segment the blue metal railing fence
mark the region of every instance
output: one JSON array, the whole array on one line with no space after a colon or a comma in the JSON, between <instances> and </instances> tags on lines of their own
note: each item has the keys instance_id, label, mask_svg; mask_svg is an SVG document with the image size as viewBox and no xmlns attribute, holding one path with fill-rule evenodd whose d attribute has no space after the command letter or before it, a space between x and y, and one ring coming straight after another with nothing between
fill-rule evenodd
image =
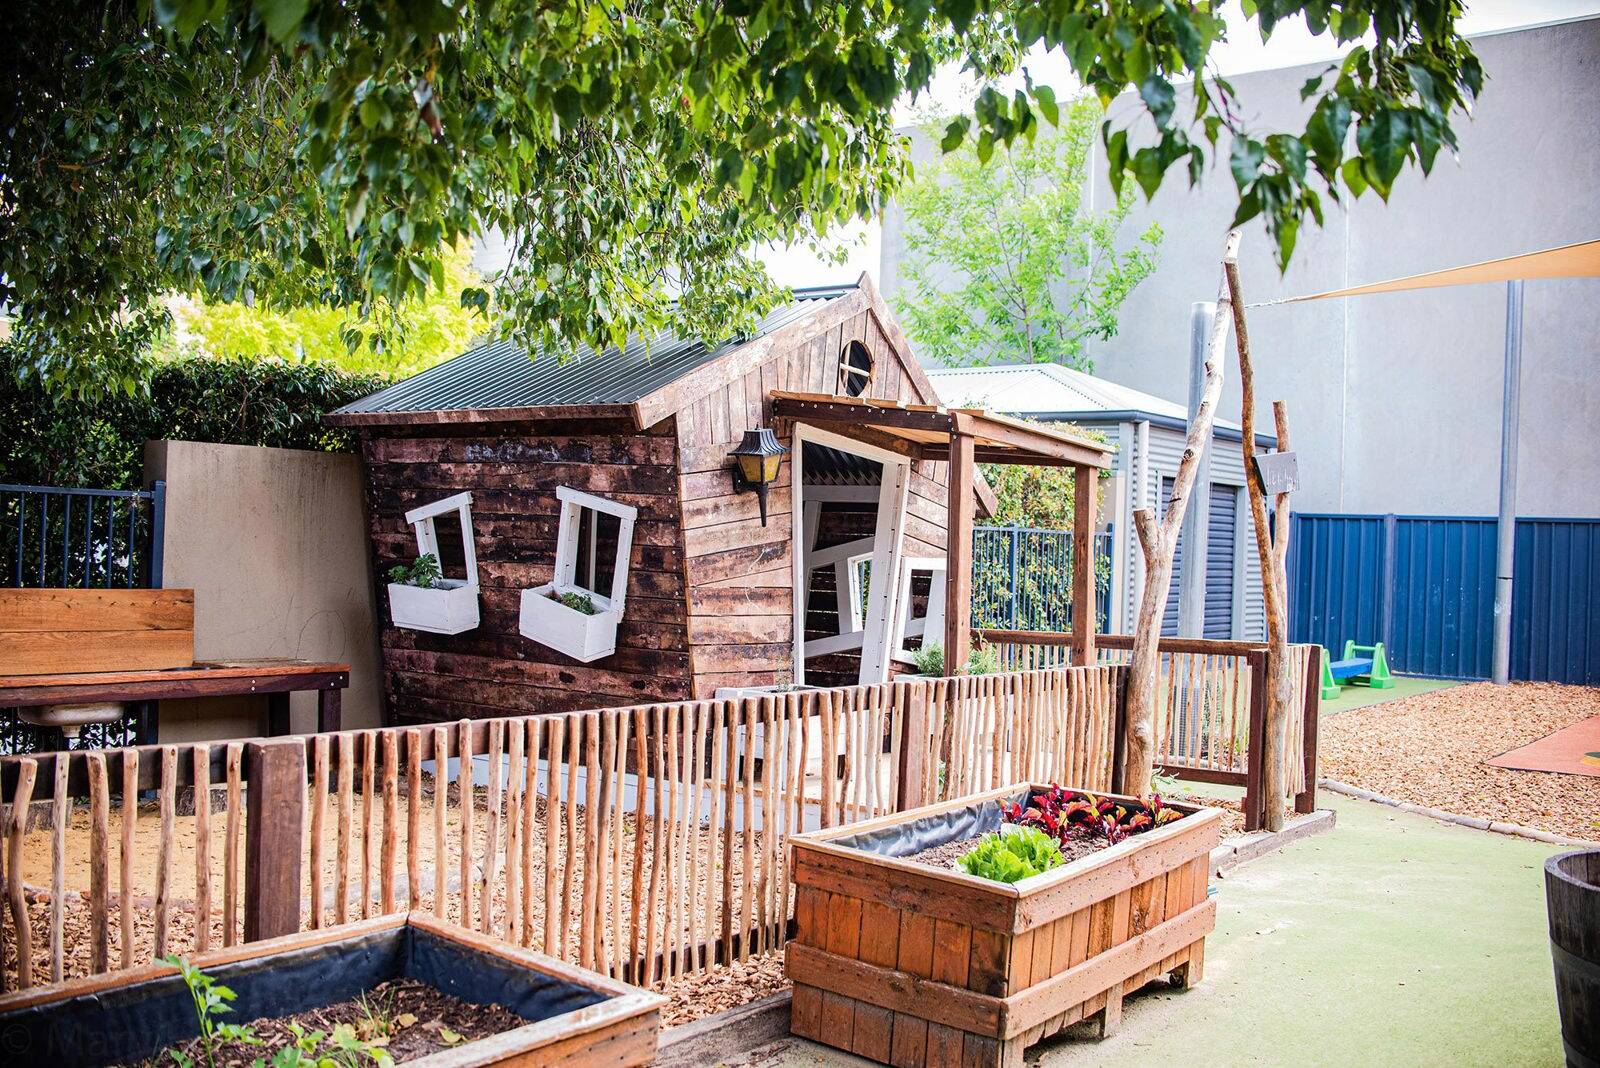
<instances>
[{"instance_id":1,"label":"blue metal railing fence","mask_svg":"<svg viewBox=\"0 0 1600 1068\"><path fill-rule=\"evenodd\" d=\"M72 588L160 587L162 575L162 539L165 515L165 483L157 481L149 490L111 490L0 484L0 586Z\"/></svg>"},{"instance_id":2,"label":"blue metal railing fence","mask_svg":"<svg viewBox=\"0 0 1600 1068\"><path fill-rule=\"evenodd\" d=\"M983 628L1064 632L1071 629L1072 532L1020 527L981 527L974 529L972 623ZM1112 535L1109 530L1095 533L1097 627L1103 631L1110 607L1110 562Z\"/></svg>"}]
</instances>

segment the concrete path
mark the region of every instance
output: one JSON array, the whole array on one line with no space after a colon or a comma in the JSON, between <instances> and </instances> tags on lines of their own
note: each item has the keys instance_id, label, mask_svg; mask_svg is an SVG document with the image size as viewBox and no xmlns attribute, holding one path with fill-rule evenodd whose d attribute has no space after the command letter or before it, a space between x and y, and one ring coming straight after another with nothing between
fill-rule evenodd
<instances>
[{"instance_id":1,"label":"concrete path","mask_svg":"<svg viewBox=\"0 0 1600 1068\"><path fill-rule=\"evenodd\" d=\"M1071 1033L1032 1048L1028 1061L1046 1066L1379 1065L1560 1065L1561 1056L1543 901L1542 863L1555 847L1440 823L1363 801L1322 794L1318 799L1339 809L1336 829L1244 866L1214 884L1219 903L1219 927L1208 946L1205 982L1187 994L1156 988L1126 1003L1121 1031L1104 1042ZM799 1041L767 1050L754 1060L763 1065L860 1065L866 1062Z\"/></svg>"}]
</instances>

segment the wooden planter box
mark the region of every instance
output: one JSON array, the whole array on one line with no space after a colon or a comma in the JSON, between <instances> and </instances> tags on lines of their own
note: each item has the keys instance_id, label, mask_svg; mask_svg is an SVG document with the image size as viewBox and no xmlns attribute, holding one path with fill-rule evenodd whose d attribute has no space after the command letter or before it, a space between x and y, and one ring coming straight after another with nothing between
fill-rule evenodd
<instances>
[{"instance_id":1,"label":"wooden planter box","mask_svg":"<svg viewBox=\"0 0 1600 1068\"><path fill-rule=\"evenodd\" d=\"M480 623L479 586L461 580L439 579L435 587L427 588L392 582L387 587L392 621L395 627L441 634L456 634L475 629Z\"/></svg>"},{"instance_id":2,"label":"wooden planter box","mask_svg":"<svg viewBox=\"0 0 1600 1068\"><path fill-rule=\"evenodd\" d=\"M610 609L588 614L571 608L549 596L553 592L571 592L551 582L522 592L520 602L519 629L522 635L582 662L592 662L615 652L617 630L622 614L620 610Z\"/></svg>"},{"instance_id":3,"label":"wooden planter box","mask_svg":"<svg viewBox=\"0 0 1600 1068\"><path fill-rule=\"evenodd\" d=\"M228 1023L290 1014L347 1000L384 980L411 976L468 1002L499 1004L531 1021L524 1026L409 1062L420 1067L571 1064L646 1065L655 1058L662 997L419 913L412 912L200 954L191 961L237 993ZM174 968L158 965L0 996L0 1030L11 1063L49 1064L54 1068L87 1068L140 1061L199 1033L189 992Z\"/></svg>"},{"instance_id":4,"label":"wooden planter box","mask_svg":"<svg viewBox=\"0 0 1600 1068\"><path fill-rule=\"evenodd\" d=\"M1033 787L1014 786L844 827L795 835L791 840L798 934L786 949L786 972L794 982L792 1032L893 1065L1021 1065L1025 1046L1097 1013L1105 1033L1117 1026L1123 996L1170 971L1178 985L1189 988L1201 979L1205 936L1213 929L1215 905L1207 897L1209 854L1220 838L1221 811L1174 805L1186 817L1038 876L1009 885L895 858L998 829L1000 801L1022 799Z\"/></svg>"}]
</instances>

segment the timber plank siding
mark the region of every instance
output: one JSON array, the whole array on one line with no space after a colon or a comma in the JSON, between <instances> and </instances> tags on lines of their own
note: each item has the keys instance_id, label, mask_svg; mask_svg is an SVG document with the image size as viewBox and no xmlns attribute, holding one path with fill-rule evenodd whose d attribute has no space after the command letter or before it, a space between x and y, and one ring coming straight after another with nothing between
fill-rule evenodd
<instances>
[{"instance_id":1,"label":"timber plank siding","mask_svg":"<svg viewBox=\"0 0 1600 1068\"><path fill-rule=\"evenodd\" d=\"M851 341L862 341L873 358L873 374L864 395L875 399L939 403L906 346L892 338L872 306L782 348L773 350L765 361L680 409L674 425L678 443L681 526L685 533L685 574L693 698L711 697L719 687L776 685L793 681L793 458L787 456L768 498L768 525L762 527L754 493L735 494L731 478L729 453L748 429L769 425L786 447L794 447L791 421L773 419L770 397L774 390L800 390L837 396L841 354ZM919 461L913 464L912 522L908 520L905 544L907 556L944 553L945 467L943 462Z\"/></svg>"},{"instance_id":2,"label":"timber plank siding","mask_svg":"<svg viewBox=\"0 0 1600 1068\"><path fill-rule=\"evenodd\" d=\"M387 428L363 440L375 583L385 612L381 637L389 715L394 723L442 722L454 719L571 711L609 705L680 700L690 696L689 637L685 607L685 559L679 502L676 434L671 419L639 433L626 424L590 421L595 431L583 434L579 425L521 424ZM615 654L584 664L520 634L519 609L522 591L551 580L554 570L560 510L555 488L565 485L638 508L630 559L626 611L618 628ZM388 568L416 557L415 536L403 518L408 509L462 491L472 492L473 532L480 583L479 627L457 635L441 635L393 627L383 586Z\"/></svg>"},{"instance_id":3,"label":"timber plank siding","mask_svg":"<svg viewBox=\"0 0 1600 1068\"><path fill-rule=\"evenodd\" d=\"M767 425L792 449L793 424L773 418L771 396L776 389L838 395L842 353L855 340L866 346L874 364L864 397L936 405L938 398L871 282L863 279L857 288L625 406L597 409L591 419L579 405L360 416L373 573L384 615L381 636L388 720L400 725L712 697L718 687L782 684L794 679L793 458L789 456L769 492L767 525L761 525L756 494L734 492L730 452L748 429ZM520 634L521 593L554 577L562 485L636 508L625 605L613 654L582 664ZM470 491L481 613L476 629L451 635L396 628L388 616L387 569L416 558L416 538L404 519L406 510ZM908 557L944 554L946 462L922 460L913 463L903 550Z\"/></svg>"}]
</instances>

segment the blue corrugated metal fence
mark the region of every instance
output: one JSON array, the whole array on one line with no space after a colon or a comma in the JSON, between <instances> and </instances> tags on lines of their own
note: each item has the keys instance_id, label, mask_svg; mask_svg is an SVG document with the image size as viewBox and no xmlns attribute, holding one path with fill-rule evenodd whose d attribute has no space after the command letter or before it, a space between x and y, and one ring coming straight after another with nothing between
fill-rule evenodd
<instances>
[{"instance_id":1,"label":"blue corrugated metal fence","mask_svg":"<svg viewBox=\"0 0 1600 1068\"><path fill-rule=\"evenodd\" d=\"M1487 517L1295 514L1289 560L1291 641L1320 643L1337 654L1347 638L1364 645L1382 639L1393 671L1451 678L1487 678L1491 674L1494 583L1495 519ZM1600 519L1519 518L1516 529L1511 672L1515 679L1600 685Z\"/></svg>"}]
</instances>

